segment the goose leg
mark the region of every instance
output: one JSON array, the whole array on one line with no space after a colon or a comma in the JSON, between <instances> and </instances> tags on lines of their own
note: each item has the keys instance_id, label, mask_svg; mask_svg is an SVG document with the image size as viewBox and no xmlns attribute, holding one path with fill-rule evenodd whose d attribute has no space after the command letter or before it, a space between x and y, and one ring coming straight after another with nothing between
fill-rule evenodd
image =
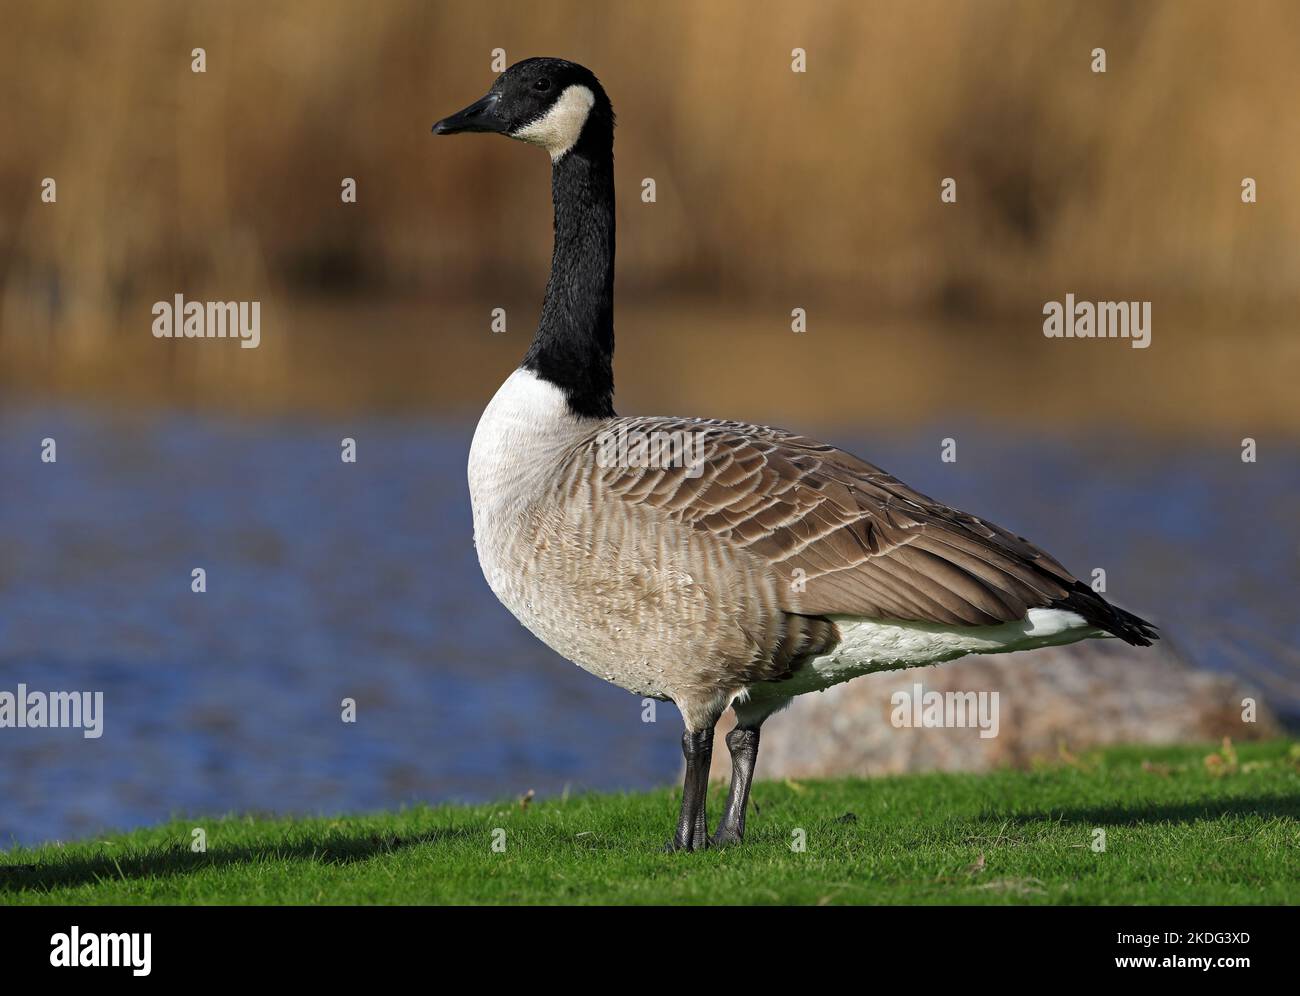
<instances>
[{"instance_id":1,"label":"goose leg","mask_svg":"<svg viewBox=\"0 0 1300 996\"><path fill-rule=\"evenodd\" d=\"M705 849L709 842L706 809L707 792L713 742L715 720L703 729L685 732L681 741L685 761L685 772L680 816L674 837L667 847L667 851L692 851Z\"/></svg>"},{"instance_id":2,"label":"goose leg","mask_svg":"<svg viewBox=\"0 0 1300 996\"><path fill-rule=\"evenodd\" d=\"M725 810L711 842L714 847L740 843L744 834L746 812L759 744L759 727L749 728L736 727L727 735L726 740L732 762L732 774L730 788Z\"/></svg>"}]
</instances>

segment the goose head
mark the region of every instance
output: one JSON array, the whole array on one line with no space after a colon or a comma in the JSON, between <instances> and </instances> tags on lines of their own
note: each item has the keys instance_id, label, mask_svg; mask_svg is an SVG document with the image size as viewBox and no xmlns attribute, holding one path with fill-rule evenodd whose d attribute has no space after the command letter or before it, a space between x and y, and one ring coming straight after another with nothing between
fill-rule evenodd
<instances>
[{"instance_id":1,"label":"goose head","mask_svg":"<svg viewBox=\"0 0 1300 996\"><path fill-rule=\"evenodd\" d=\"M486 95L464 109L437 122L432 129L435 135L480 132L496 133L545 148L556 162L580 144L609 147L612 143L613 113L609 100L595 75L583 66L562 59L537 57L516 63L500 74Z\"/></svg>"}]
</instances>

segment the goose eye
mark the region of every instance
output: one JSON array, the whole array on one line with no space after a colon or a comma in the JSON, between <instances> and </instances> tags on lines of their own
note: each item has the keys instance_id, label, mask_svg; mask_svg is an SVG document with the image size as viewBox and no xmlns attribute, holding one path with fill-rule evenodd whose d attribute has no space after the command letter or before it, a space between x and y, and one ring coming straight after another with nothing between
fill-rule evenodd
<instances>
[{"instance_id":1,"label":"goose eye","mask_svg":"<svg viewBox=\"0 0 1300 996\"><path fill-rule=\"evenodd\" d=\"M533 85L533 88L538 91L545 91L550 88L550 84L549 80L543 78L535 81Z\"/></svg>"}]
</instances>

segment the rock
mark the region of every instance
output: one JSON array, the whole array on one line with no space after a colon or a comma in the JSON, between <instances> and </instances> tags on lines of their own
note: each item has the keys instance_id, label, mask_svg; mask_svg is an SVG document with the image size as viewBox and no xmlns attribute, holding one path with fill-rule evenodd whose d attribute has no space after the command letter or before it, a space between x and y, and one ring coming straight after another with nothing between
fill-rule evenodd
<instances>
[{"instance_id":1,"label":"rock","mask_svg":"<svg viewBox=\"0 0 1300 996\"><path fill-rule=\"evenodd\" d=\"M1261 739L1281 734L1280 724L1257 695L1232 678L1194 670L1163 646L1134 648L1116 641L1092 642L1006 655L968 657L939 666L867 675L824 692L797 697L790 708L770 718L763 727L756 777L768 779L877 775L922 771L982 771L1004 766L1025 767L1036 761L1059 759L1063 753L1116 744L1166 744ZM928 692L978 693L961 699L961 705L976 705L979 693L997 693L996 700L983 696L983 727L993 736L981 736L978 710L971 708L965 728L922 728L900 724L918 719L917 686L923 706ZM730 778L730 760L722 738L735 722L729 711L717 730L712 777ZM1254 697L1259 707L1255 723L1242 722L1242 699ZM950 721L961 721L963 711L955 711Z\"/></svg>"}]
</instances>

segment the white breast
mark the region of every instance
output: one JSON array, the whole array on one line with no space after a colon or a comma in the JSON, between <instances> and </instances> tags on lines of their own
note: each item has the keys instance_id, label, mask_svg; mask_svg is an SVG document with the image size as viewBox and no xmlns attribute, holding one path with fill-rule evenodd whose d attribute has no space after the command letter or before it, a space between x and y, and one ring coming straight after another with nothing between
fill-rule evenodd
<instances>
[{"instance_id":1,"label":"white breast","mask_svg":"<svg viewBox=\"0 0 1300 996\"><path fill-rule=\"evenodd\" d=\"M513 604L512 589L530 540L526 537L534 508L553 493L572 445L590 430L590 424L571 413L561 390L521 367L504 382L480 418L470 450L468 473L477 552L487 582L502 601L519 616L523 607Z\"/></svg>"}]
</instances>

